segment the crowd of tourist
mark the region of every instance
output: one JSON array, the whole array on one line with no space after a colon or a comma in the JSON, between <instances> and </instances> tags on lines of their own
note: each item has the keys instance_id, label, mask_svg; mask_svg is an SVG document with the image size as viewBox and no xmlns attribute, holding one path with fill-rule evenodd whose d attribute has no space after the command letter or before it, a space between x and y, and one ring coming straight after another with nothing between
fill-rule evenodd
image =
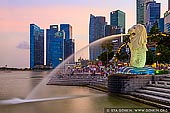
<instances>
[{"instance_id":1,"label":"crowd of tourist","mask_svg":"<svg viewBox=\"0 0 170 113\"><path fill-rule=\"evenodd\" d=\"M75 74L81 74L79 73L84 74L90 74L94 76L97 75L105 76L106 77L112 74L116 71L114 66L110 65L103 66L93 65L89 65L85 67L68 67L68 68L65 73L68 74L72 75Z\"/></svg>"}]
</instances>

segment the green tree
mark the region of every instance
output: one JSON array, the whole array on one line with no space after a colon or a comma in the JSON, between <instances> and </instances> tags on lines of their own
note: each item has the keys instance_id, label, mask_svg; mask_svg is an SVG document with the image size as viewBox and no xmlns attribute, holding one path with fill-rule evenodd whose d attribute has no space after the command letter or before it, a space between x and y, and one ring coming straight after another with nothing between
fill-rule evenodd
<instances>
[{"instance_id":1,"label":"green tree","mask_svg":"<svg viewBox=\"0 0 170 113\"><path fill-rule=\"evenodd\" d=\"M149 42L159 42L161 37L159 27L158 29L158 24L156 22L154 26L153 24L153 26L150 30L149 35Z\"/></svg>"},{"instance_id":2,"label":"green tree","mask_svg":"<svg viewBox=\"0 0 170 113\"><path fill-rule=\"evenodd\" d=\"M155 61L155 53L153 53L149 48L148 51L146 53L146 65L152 65Z\"/></svg>"},{"instance_id":3,"label":"green tree","mask_svg":"<svg viewBox=\"0 0 170 113\"><path fill-rule=\"evenodd\" d=\"M114 43L113 45L112 40L108 40L110 41L105 41L105 42L101 44L102 50L105 51L112 52L113 51Z\"/></svg>"},{"instance_id":4,"label":"green tree","mask_svg":"<svg viewBox=\"0 0 170 113\"><path fill-rule=\"evenodd\" d=\"M101 61L103 61L101 62L105 65L109 63L107 62L112 59L114 55L114 53L112 52L108 52L107 51L103 52L102 55L101 53L99 57L98 55L98 59Z\"/></svg>"},{"instance_id":5,"label":"green tree","mask_svg":"<svg viewBox=\"0 0 170 113\"><path fill-rule=\"evenodd\" d=\"M168 47L165 45L161 44L157 46L156 53L157 53L156 56L157 54L156 60L160 63L170 63L170 52L169 47ZM159 54L158 55L158 53L159 53Z\"/></svg>"},{"instance_id":6,"label":"green tree","mask_svg":"<svg viewBox=\"0 0 170 113\"><path fill-rule=\"evenodd\" d=\"M156 44L155 46L156 50L155 51L151 53L149 50L147 53L147 64L151 64L151 62L167 63L170 63L170 38L169 34L165 34L165 33L163 34L160 32L157 24L156 24L151 28L148 38L148 45L152 43ZM153 59L155 60L152 60Z\"/></svg>"},{"instance_id":7,"label":"green tree","mask_svg":"<svg viewBox=\"0 0 170 113\"><path fill-rule=\"evenodd\" d=\"M125 45L120 48L120 53L119 51L116 55L119 61L125 62L129 61L130 57L130 53L127 53L126 50L128 47L129 46ZM130 49L129 48L129 50L130 50Z\"/></svg>"},{"instance_id":8,"label":"green tree","mask_svg":"<svg viewBox=\"0 0 170 113\"><path fill-rule=\"evenodd\" d=\"M101 44L102 52L103 50L102 54L99 55L98 58L100 60L106 65L108 62L109 64L109 62L112 58L114 55L113 49L114 45L112 42L112 40L109 40L104 42Z\"/></svg>"}]
</instances>

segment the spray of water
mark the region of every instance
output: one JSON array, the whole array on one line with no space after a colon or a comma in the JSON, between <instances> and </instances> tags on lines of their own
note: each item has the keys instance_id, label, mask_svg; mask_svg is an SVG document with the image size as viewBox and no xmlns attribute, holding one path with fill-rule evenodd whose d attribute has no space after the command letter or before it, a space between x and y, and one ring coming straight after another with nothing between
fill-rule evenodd
<instances>
[{"instance_id":1,"label":"spray of water","mask_svg":"<svg viewBox=\"0 0 170 113\"><path fill-rule=\"evenodd\" d=\"M25 99L21 99L17 98L6 100L2 100L0 101L0 105L18 104L26 103L39 102L47 101L58 100L65 99L78 98L90 96L91 95L87 95L69 96L58 97L48 98L32 99L34 98L34 95L36 95L39 89L43 88L49 80L52 76L57 74L58 73L64 73L64 68L63 68L67 62L68 63L75 55L76 54L73 54L65 60L59 65L47 76L31 91ZM122 36L126 36L128 34L117 34L119 35L114 35L102 38L98 40L93 42L81 49L77 52L75 53L78 54L82 54L80 53L89 47L102 44L104 42L109 40L113 40L114 38Z\"/></svg>"},{"instance_id":2,"label":"spray of water","mask_svg":"<svg viewBox=\"0 0 170 113\"><path fill-rule=\"evenodd\" d=\"M47 76L31 91L25 99L30 99L34 98L35 93L36 95L37 90L39 90L41 86L43 88L44 85L46 85L52 76L57 74L58 73L62 73L64 72L64 68L63 68L65 65L66 64L77 54L79 54L86 49L91 46L99 45L106 41L115 39L117 37L126 36L129 34L120 34L116 35L113 35L105 37L95 41L84 47L78 51L74 54L73 54L70 56L59 65Z\"/></svg>"},{"instance_id":3,"label":"spray of water","mask_svg":"<svg viewBox=\"0 0 170 113\"><path fill-rule=\"evenodd\" d=\"M48 101L57 100L70 99L83 97L87 97L88 95L84 96L69 96L57 97L49 98L35 99L23 99L15 98L7 100L2 100L0 101L0 105L6 105L17 104L28 103L39 102Z\"/></svg>"},{"instance_id":4,"label":"spray of water","mask_svg":"<svg viewBox=\"0 0 170 113\"><path fill-rule=\"evenodd\" d=\"M2 100L0 101L0 105L4 105L17 104L27 103L40 102L46 101L59 100L68 99L79 98L91 96L103 96L103 94L98 95L94 94L96 95L82 95L66 96L58 97L48 98L44 98L34 99L34 95L36 95L38 91L39 90L44 87L48 83L49 79L51 79L52 76L57 74L58 73L64 73L64 68L63 68L65 65L67 63L77 54L82 54L80 53L89 47L102 44L104 42L109 40L113 40L114 38L122 36L126 36L128 34L117 34L119 35L114 35L105 37L93 42L81 49L77 52L76 53L76 54L73 54L70 56L59 65L47 76L31 91L25 99L14 98L12 99L6 100Z\"/></svg>"},{"instance_id":5,"label":"spray of water","mask_svg":"<svg viewBox=\"0 0 170 113\"><path fill-rule=\"evenodd\" d=\"M7 100L2 100L0 101L0 105L12 105L17 104L32 103L38 102L51 101L60 100L69 99L84 98L85 97L96 96L94 97L99 96L104 96L107 94L100 94L96 95L72 95L66 96L56 97L48 98L34 99L25 99L15 98Z\"/></svg>"}]
</instances>

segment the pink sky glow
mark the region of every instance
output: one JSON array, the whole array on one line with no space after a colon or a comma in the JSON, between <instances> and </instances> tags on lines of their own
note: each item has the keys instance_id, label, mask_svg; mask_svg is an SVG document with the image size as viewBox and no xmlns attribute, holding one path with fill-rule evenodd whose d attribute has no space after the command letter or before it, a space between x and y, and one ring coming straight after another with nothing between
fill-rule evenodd
<instances>
[{"instance_id":1,"label":"pink sky glow","mask_svg":"<svg viewBox=\"0 0 170 113\"><path fill-rule=\"evenodd\" d=\"M92 4L96 3L98 5L88 5L88 1L85 5L80 4L72 5L74 4L68 5L49 4L46 6L42 5L33 5L35 6L23 4L21 0L14 0L21 4L17 6L13 1L10 5L10 0L8 2L4 2L0 3L3 7L0 7L0 44L0 67L5 66L6 64L10 67L29 67L29 49L26 47L29 46L29 26L32 22L36 24L43 29L48 29L50 24L58 24L69 23L73 28L73 37L76 41L76 51L88 44L88 34L89 18L90 14L97 16L105 16L109 25L109 16L110 12L119 9L126 13L126 31L130 27L136 23L135 12L136 8L135 7L135 0L108 0L105 4L105 1L103 0L100 2L97 0L93 0ZM156 0L162 3L162 15L166 11L167 7L167 0ZM25 43L26 48L20 49L16 47ZM49 0L49 2L54 2L53 0ZM86 53L83 57L87 57ZM77 0L70 0L75 2ZM27 1L29 4L29 0ZM120 6L119 1L121 4Z\"/></svg>"}]
</instances>

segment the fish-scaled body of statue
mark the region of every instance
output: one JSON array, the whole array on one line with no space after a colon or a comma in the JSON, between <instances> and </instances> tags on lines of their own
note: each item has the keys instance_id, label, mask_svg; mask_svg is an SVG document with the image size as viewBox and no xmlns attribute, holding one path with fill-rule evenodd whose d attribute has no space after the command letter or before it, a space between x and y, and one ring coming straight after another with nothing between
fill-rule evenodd
<instances>
[{"instance_id":1,"label":"fish-scaled body of statue","mask_svg":"<svg viewBox=\"0 0 170 113\"><path fill-rule=\"evenodd\" d=\"M135 67L144 67L145 65L146 60L146 56L147 46L146 48L147 40L147 34L146 30L144 26L140 24L136 24L138 25L135 25L128 30L128 34L130 34L130 42L128 44L131 52L130 65L130 66Z\"/></svg>"}]
</instances>

